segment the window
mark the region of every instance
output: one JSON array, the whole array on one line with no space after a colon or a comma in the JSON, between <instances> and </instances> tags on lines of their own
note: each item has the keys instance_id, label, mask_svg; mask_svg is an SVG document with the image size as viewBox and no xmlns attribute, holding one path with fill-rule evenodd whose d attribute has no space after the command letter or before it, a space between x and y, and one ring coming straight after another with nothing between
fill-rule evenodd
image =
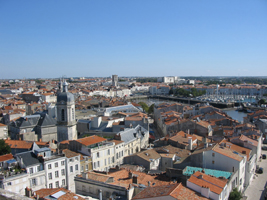
<instances>
[{"instance_id":1,"label":"window","mask_svg":"<svg viewBox=\"0 0 267 200\"><path fill-rule=\"evenodd\" d=\"M105 165L107 165L107 160L105 158Z\"/></svg>"},{"instance_id":2,"label":"window","mask_svg":"<svg viewBox=\"0 0 267 200\"><path fill-rule=\"evenodd\" d=\"M97 164L98 167L100 167L100 161L98 161Z\"/></svg>"},{"instance_id":3,"label":"window","mask_svg":"<svg viewBox=\"0 0 267 200\"><path fill-rule=\"evenodd\" d=\"M64 109L61 110L61 115L62 121L65 121L65 116Z\"/></svg>"},{"instance_id":4,"label":"window","mask_svg":"<svg viewBox=\"0 0 267 200\"><path fill-rule=\"evenodd\" d=\"M114 155L112 158L112 163L114 163L115 162Z\"/></svg>"},{"instance_id":5,"label":"window","mask_svg":"<svg viewBox=\"0 0 267 200\"><path fill-rule=\"evenodd\" d=\"M56 181L56 188L60 187L59 186L59 181Z\"/></svg>"},{"instance_id":6,"label":"window","mask_svg":"<svg viewBox=\"0 0 267 200\"><path fill-rule=\"evenodd\" d=\"M110 155L110 150L108 148L108 155Z\"/></svg>"},{"instance_id":7,"label":"window","mask_svg":"<svg viewBox=\"0 0 267 200\"><path fill-rule=\"evenodd\" d=\"M215 155L215 153L212 153L213 158Z\"/></svg>"},{"instance_id":8,"label":"window","mask_svg":"<svg viewBox=\"0 0 267 200\"><path fill-rule=\"evenodd\" d=\"M61 169L61 175L65 175L65 169Z\"/></svg>"},{"instance_id":9,"label":"window","mask_svg":"<svg viewBox=\"0 0 267 200\"><path fill-rule=\"evenodd\" d=\"M109 198L110 197L110 193L108 192L106 192L106 197Z\"/></svg>"},{"instance_id":10,"label":"window","mask_svg":"<svg viewBox=\"0 0 267 200\"><path fill-rule=\"evenodd\" d=\"M40 170L40 166L37 166L37 172L41 171Z\"/></svg>"},{"instance_id":11,"label":"window","mask_svg":"<svg viewBox=\"0 0 267 200\"><path fill-rule=\"evenodd\" d=\"M86 165L86 171L88 171L88 165Z\"/></svg>"},{"instance_id":12,"label":"window","mask_svg":"<svg viewBox=\"0 0 267 200\"><path fill-rule=\"evenodd\" d=\"M118 157L118 153L116 153L116 159L118 159L119 155Z\"/></svg>"},{"instance_id":13,"label":"window","mask_svg":"<svg viewBox=\"0 0 267 200\"><path fill-rule=\"evenodd\" d=\"M72 119L73 121L75 116L74 115L74 108L72 108Z\"/></svg>"},{"instance_id":14,"label":"window","mask_svg":"<svg viewBox=\"0 0 267 200\"><path fill-rule=\"evenodd\" d=\"M30 168L29 170L31 175L33 172L33 168Z\"/></svg>"},{"instance_id":15,"label":"window","mask_svg":"<svg viewBox=\"0 0 267 200\"><path fill-rule=\"evenodd\" d=\"M37 184L36 183L36 179L34 179L36 178L32 179L32 186L36 186Z\"/></svg>"},{"instance_id":16,"label":"window","mask_svg":"<svg viewBox=\"0 0 267 200\"><path fill-rule=\"evenodd\" d=\"M75 170L78 171L78 164L75 165Z\"/></svg>"},{"instance_id":17,"label":"window","mask_svg":"<svg viewBox=\"0 0 267 200\"><path fill-rule=\"evenodd\" d=\"M56 162L55 165L55 167L58 167L58 162Z\"/></svg>"},{"instance_id":18,"label":"window","mask_svg":"<svg viewBox=\"0 0 267 200\"><path fill-rule=\"evenodd\" d=\"M55 171L55 177L59 177L58 171Z\"/></svg>"},{"instance_id":19,"label":"window","mask_svg":"<svg viewBox=\"0 0 267 200\"><path fill-rule=\"evenodd\" d=\"M70 172L73 172L73 166L70 166Z\"/></svg>"},{"instance_id":20,"label":"window","mask_svg":"<svg viewBox=\"0 0 267 200\"><path fill-rule=\"evenodd\" d=\"M64 166L65 165L65 161L61 161L61 166Z\"/></svg>"},{"instance_id":21,"label":"window","mask_svg":"<svg viewBox=\"0 0 267 200\"><path fill-rule=\"evenodd\" d=\"M94 170L96 167L96 162L94 162Z\"/></svg>"},{"instance_id":22,"label":"window","mask_svg":"<svg viewBox=\"0 0 267 200\"><path fill-rule=\"evenodd\" d=\"M53 184L51 182L49 185L49 188L53 188Z\"/></svg>"},{"instance_id":23,"label":"window","mask_svg":"<svg viewBox=\"0 0 267 200\"><path fill-rule=\"evenodd\" d=\"M50 181L52 178L52 173L48 173L48 177Z\"/></svg>"},{"instance_id":24,"label":"window","mask_svg":"<svg viewBox=\"0 0 267 200\"><path fill-rule=\"evenodd\" d=\"M108 164L112 163L111 162L111 158L109 156L108 160Z\"/></svg>"},{"instance_id":25,"label":"window","mask_svg":"<svg viewBox=\"0 0 267 200\"><path fill-rule=\"evenodd\" d=\"M75 157L75 160L78 161L78 157Z\"/></svg>"},{"instance_id":26,"label":"window","mask_svg":"<svg viewBox=\"0 0 267 200\"><path fill-rule=\"evenodd\" d=\"M99 152L97 152L97 158L101 157L100 156Z\"/></svg>"},{"instance_id":27,"label":"window","mask_svg":"<svg viewBox=\"0 0 267 200\"><path fill-rule=\"evenodd\" d=\"M48 164L48 169L51 169L51 164Z\"/></svg>"},{"instance_id":28,"label":"window","mask_svg":"<svg viewBox=\"0 0 267 200\"><path fill-rule=\"evenodd\" d=\"M73 159L71 157L70 162L73 162Z\"/></svg>"},{"instance_id":29,"label":"window","mask_svg":"<svg viewBox=\"0 0 267 200\"><path fill-rule=\"evenodd\" d=\"M123 156L123 151L121 151L121 155Z\"/></svg>"},{"instance_id":30,"label":"window","mask_svg":"<svg viewBox=\"0 0 267 200\"><path fill-rule=\"evenodd\" d=\"M216 161L212 161L212 164L216 163L214 162Z\"/></svg>"},{"instance_id":31,"label":"window","mask_svg":"<svg viewBox=\"0 0 267 200\"><path fill-rule=\"evenodd\" d=\"M65 179L62 179L62 186L65 186Z\"/></svg>"},{"instance_id":32,"label":"window","mask_svg":"<svg viewBox=\"0 0 267 200\"><path fill-rule=\"evenodd\" d=\"M242 177L240 180L240 185L242 185Z\"/></svg>"},{"instance_id":33,"label":"window","mask_svg":"<svg viewBox=\"0 0 267 200\"><path fill-rule=\"evenodd\" d=\"M12 185L12 182L8 182L7 185Z\"/></svg>"},{"instance_id":34,"label":"window","mask_svg":"<svg viewBox=\"0 0 267 200\"><path fill-rule=\"evenodd\" d=\"M84 169L84 166L81 166L81 170L83 173Z\"/></svg>"}]
</instances>

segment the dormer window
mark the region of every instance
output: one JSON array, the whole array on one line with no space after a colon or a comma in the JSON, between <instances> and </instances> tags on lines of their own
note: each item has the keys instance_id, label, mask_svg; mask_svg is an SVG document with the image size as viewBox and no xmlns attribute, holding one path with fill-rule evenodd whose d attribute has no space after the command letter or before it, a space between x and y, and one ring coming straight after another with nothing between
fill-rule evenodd
<instances>
[{"instance_id":1,"label":"dormer window","mask_svg":"<svg viewBox=\"0 0 267 200\"><path fill-rule=\"evenodd\" d=\"M61 112L61 117L62 121L65 121L64 109L62 109Z\"/></svg>"}]
</instances>

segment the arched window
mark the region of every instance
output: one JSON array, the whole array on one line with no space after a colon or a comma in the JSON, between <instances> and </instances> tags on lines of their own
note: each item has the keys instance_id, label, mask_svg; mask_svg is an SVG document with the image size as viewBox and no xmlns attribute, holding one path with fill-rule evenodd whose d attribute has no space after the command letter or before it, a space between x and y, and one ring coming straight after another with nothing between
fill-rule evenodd
<instances>
[{"instance_id":1,"label":"arched window","mask_svg":"<svg viewBox=\"0 0 267 200\"><path fill-rule=\"evenodd\" d=\"M72 119L73 121L75 116L74 115L74 108L72 108Z\"/></svg>"},{"instance_id":2,"label":"arched window","mask_svg":"<svg viewBox=\"0 0 267 200\"><path fill-rule=\"evenodd\" d=\"M61 110L61 115L62 121L65 121L65 116L64 109Z\"/></svg>"}]
</instances>

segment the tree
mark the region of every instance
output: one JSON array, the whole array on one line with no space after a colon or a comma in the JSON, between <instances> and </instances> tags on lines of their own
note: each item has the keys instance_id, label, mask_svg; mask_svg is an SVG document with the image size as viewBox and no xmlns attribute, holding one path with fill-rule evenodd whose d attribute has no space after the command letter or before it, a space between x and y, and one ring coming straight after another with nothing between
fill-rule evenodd
<instances>
[{"instance_id":1,"label":"tree","mask_svg":"<svg viewBox=\"0 0 267 200\"><path fill-rule=\"evenodd\" d=\"M149 107L148 111L148 115L149 114L153 113L154 109L154 104L153 104Z\"/></svg>"},{"instance_id":2,"label":"tree","mask_svg":"<svg viewBox=\"0 0 267 200\"><path fill-rule=\"evenodd\" d=\"M259 105L264 104L266 103L265 99L260 99L258 102Z\"/></svg>"},{"instance_id":3,"label":"tree","mask_svg":"<svg viewBox=\"0 0 267 200\"><path fill-rule=\"evenodd\" d=\"M240 191L239 192L237 188L234 188L230 194L229 196L229 200L240 200L242 197L242 195Z\"/></svg>"},{"instance_id":4,"label":"tree","mask_svg":"<svg viewBox=\"0 0 267 200\"><path fill-rule=\"evenodd\" d=\"M137 103L140 105L141 105L143 110L147 113L148 113L149 108L146 103L142 102Z\"/></svg>"},{"instance_id":5,"label":"tree","mask_svg":"<svg viewBox=\"0 0 267 200\"><path fill-rule=\"evenodd\" d=\"M11 153L11 149L9 145L5 143L5 142L2 138L0 141L0 155L3 155Z\"/></svg>"}]
</instances>

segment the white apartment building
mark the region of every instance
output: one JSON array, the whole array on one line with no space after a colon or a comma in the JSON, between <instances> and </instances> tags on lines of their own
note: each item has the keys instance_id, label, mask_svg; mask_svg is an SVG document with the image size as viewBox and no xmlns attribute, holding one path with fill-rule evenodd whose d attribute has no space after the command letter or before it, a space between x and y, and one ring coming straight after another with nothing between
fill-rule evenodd
<instances>
[{"instance_id":1,"label":"white apartment building","mask_svg":"<svg viewBox=\"0 0 267 200\"><path fill-rule=\"evenodd\" d=\"M170 90L169 86L151 86L149 89L150 94L153 95L168 95Z\"/></svg>"},{"instance_id":2,"label":"white apartment building","mask_svg":"<svg viewBox=\"0 0 267 200\"><path fill-rule=\"evenodd\" d=\"M24 195L26 187L30 188L34 191L44 188L58 188L62 187L67 189L75 193L75 184L74 179L76 175L80 174L80 154L73 152L69 150L64 150L63 154L53 154L49 148L40 148L36 145L31 151L20 153L16 155L16 159L20 165L20 167L26 169L26 171L17 174L13 173L13 172L7 175L0 175L0 187L4 189Z\"/></svg>"},{"instance_id":3,"label":"white apartment building","mask_svg":"<svg viewBox=\"0 0 267 200\"><path fill-rule=\"evenodd\" d=\"M121 131L115 135L115 139L124 142L124 151L123 156L128 156L137 152L141 151L142 148L146 148L148 147L149 137L149 131L146 130L146 129L139 125L138 125L134 128L128 128L123 131Z\"/></svg>"},{"instance_id":4,"label":"white apartment building","mask_svg":"<svg viewBox=\"0 0 267 200\"><path fill-rule=\"evenodd\" d=\"M238 187L238 190L243 191L244 187L243 187L245 180L245 173L247 158L245 154L242 154L228 147L223 144L216 144L211 150L205 151L203 153L203 168L207 168L212 169L234 172L238 171L238 175L237 180L235 180L232 184L232 188Z\"/></svg>"},{"instance_id":5,"label":"white apartment building","mask_svg":"<svg viewBox=\"0 0 267 200\"><path fill-rule=\"evenodd\" d=\"M157 78L157 82L169 83L173 83L177 82L178 78L179 77L173 76L170 76L166 77L161 77Z\"/></svg>"},{"instance_id":6,"label":"white apartment building","mask_svg":"<svg viewBox=\"0 0 267 200\"><path fill-rule=\"evenodd\" d=\"M110 142L114 142L115 143L114 148L115 164L115 165L119 166L123 164L124 153L125 149L125 143L123 141L117 140L113 140Z\"/></svg>"},{"instance_id":7,"label":"white apartment building","mask_svg":"<svg viewBox=\"0 0 267 200\"><path fill-rule=\"evenodd\" d=\"M46 188L53 188L66 187L66 158L63 156L52 156L52 157L45 159L44 164L46 180Z\"/></svg>"},{"instance_id":8,"label":"white apartment building","mask_svg":"<svg viewBox=\"0 0 267 200\"><path fill-rule=\"evenodd\" d=\"M67 150L63 150L63 154L65 155L65 161L66 169L65 167L66 173L66 179L67 189L71 191L71 192L75 192L75 184L74 179L76 175L80 174L81 169L80 164L80 154L71 151L66 149Z\"/></svg>"},{"instance_id":9,"label":"white apartment building","mask_svg":"<svg viewBox=\"0 0 267 200\"><path fill-rule=\"evenodd\" d=\"M91 156L92 160L93 170L102 171L106 171L110 168L115 166L115 149L114 151L115 143L113 142L109 142L104 138L94 135L92 136L71 141L70 142L70 149L73 151L79 152L85 155L90 156Z\"/></svg>"}]
</instances>

